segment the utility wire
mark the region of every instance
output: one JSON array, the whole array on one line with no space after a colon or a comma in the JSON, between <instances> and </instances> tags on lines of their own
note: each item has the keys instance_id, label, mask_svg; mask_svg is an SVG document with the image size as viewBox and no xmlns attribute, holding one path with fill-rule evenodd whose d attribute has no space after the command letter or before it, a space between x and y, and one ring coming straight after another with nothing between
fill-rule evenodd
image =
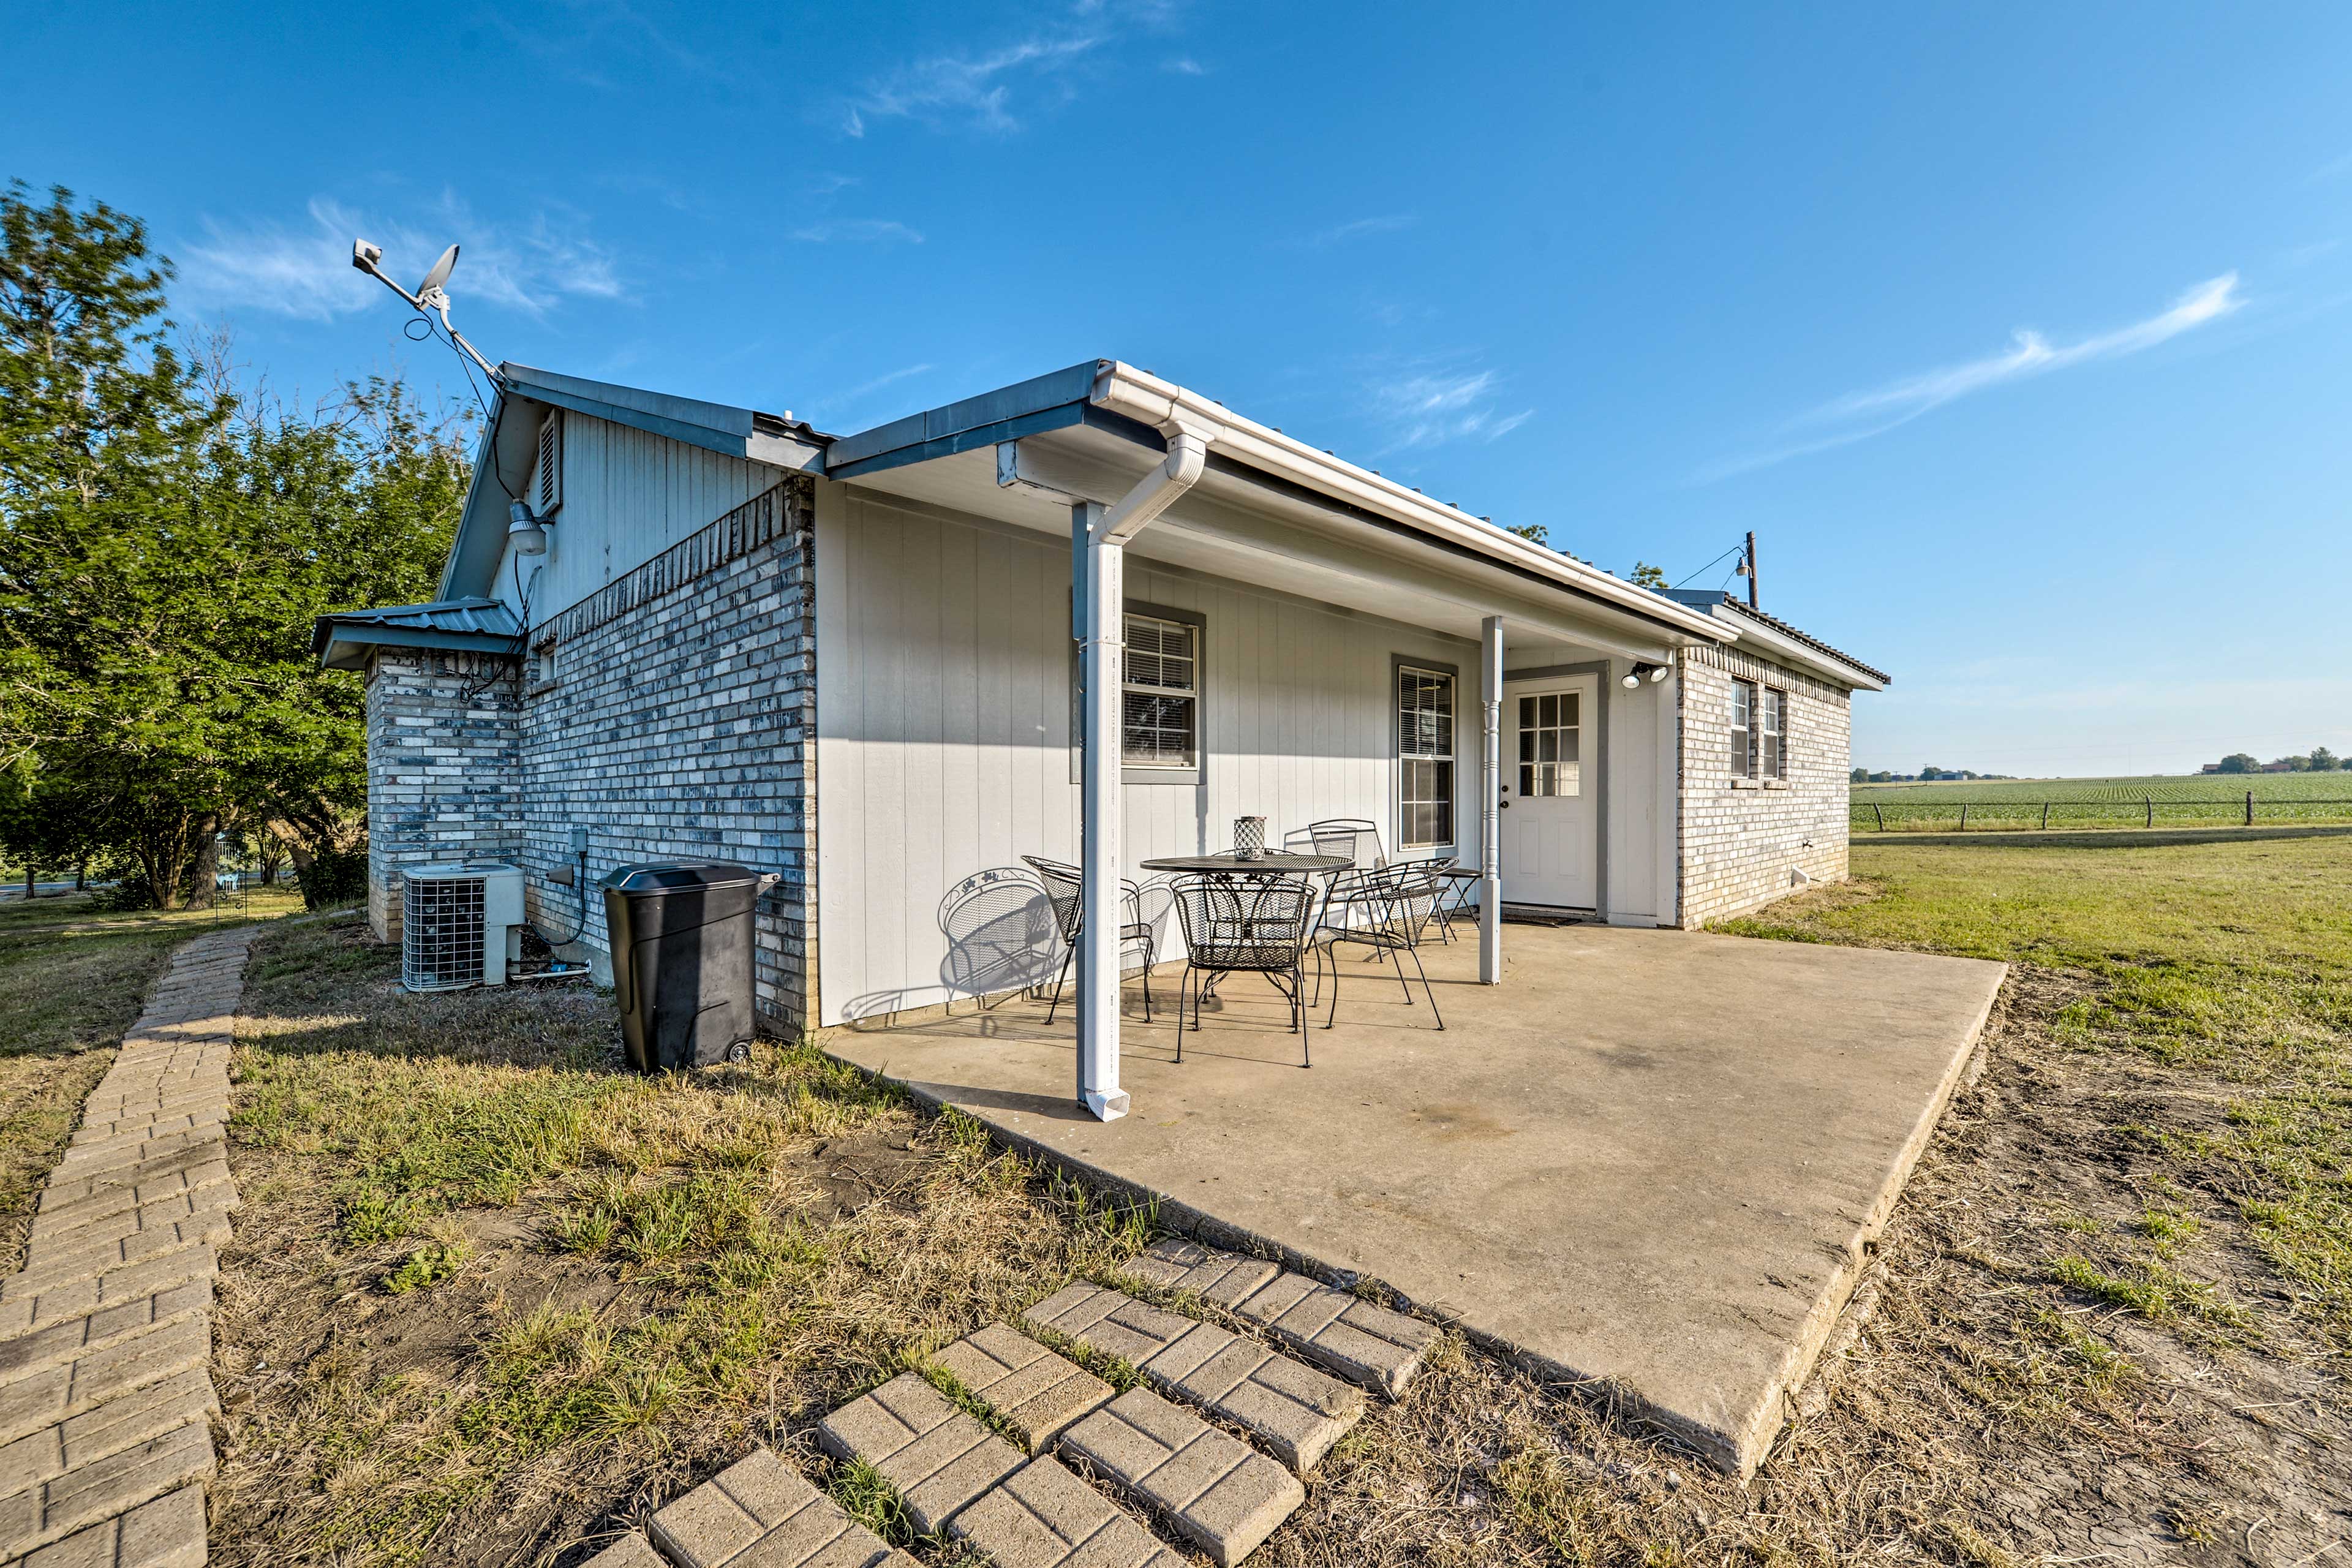
<instances>
[{"instance_id":1,"label":"utility wire","mask_svg":"<svg viewBox=\"0 0 2352 1568\"><path fill-rule=\"evenodd\" d=\"M1693 580L1727 557L1736 554L1745 548L1744 541L1735 544L1698 568L1677 580L1676 586Z\"/></svg>"}]
</instances>

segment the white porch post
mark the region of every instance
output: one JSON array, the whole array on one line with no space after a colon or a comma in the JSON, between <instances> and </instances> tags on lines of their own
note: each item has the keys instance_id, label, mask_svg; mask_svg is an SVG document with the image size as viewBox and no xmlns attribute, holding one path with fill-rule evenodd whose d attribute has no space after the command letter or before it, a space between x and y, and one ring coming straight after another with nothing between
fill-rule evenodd
<instances>
[{"instance_id":1,"label":"white porch post","mask_svg":"<svg viewBox=\"0 0 2352 1568\"><path fill-rule=\"evenodd\" d=\"M1073 505L1074 595L1081 648L1082 716L1082 924L1077 955L1078 1001L1077 1100L1100 1121L1126 1115L1129 1098L1119 1086L1121 876L1120 710L1123 652L1123 541L1110 537L1103 504L1083 500Z\"/></svg>"},{"instance_id":2,"label":"white porch post","mask_svg":"<svg viewBox=\"0 0 2352 1568\"><path fill-rule=\"evenodd\" d=\"M1504 666L1503 619L1490 615L1482 623L1481 675L1483 718L1479 978L1484 984L1498 984L1501 977L1499 810L1501 784L1501 709Z\"/></svg>"},{"instance_id":3,"label":"white porch post","mask_svg":"<svg viewBox=\"0 0 2352 1568\"><path fill-rule=\"evenodd\" d=\"M1121 878L1121 691L1123 667L1124 546L1199 480L1215 430L1178 422L1172 415L1163 426L1168 444L1166 459L1112 507L1080 500L1072 508L1074 630L1081 644L1082 742L1081 932L1078 946L1077 1098L1093 1115L1106 1122L1126 1115L1130 1100L1119 1085Z\"/></svg>"}]
</instances>

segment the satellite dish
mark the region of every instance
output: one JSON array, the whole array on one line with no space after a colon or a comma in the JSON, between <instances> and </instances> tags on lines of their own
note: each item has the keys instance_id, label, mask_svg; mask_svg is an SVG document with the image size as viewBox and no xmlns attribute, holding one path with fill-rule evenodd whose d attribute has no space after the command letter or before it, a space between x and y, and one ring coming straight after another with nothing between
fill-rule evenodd
<instances>
[{"instance_id":1,"label":"satellite dish","mask_svg":"<svg viewBox=\"0 0 2352 1568\"><path fill-rule=\"evenodd\" d=\"M425 276L416 292L421 298L444 285L454 268L460 248L458 245L453 244L446 249Z\"/></svg>"}]
</instances>

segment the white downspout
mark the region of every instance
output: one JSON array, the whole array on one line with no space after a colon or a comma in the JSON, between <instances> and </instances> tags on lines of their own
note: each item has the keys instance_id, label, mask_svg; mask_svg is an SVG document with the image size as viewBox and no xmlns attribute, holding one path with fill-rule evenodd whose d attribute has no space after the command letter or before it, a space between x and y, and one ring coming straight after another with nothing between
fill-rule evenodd
<instances>
[{"instance_id":1,"label":"white downspout","mask_svg":"<svg viewBox=\"0 0 2352 1568\"><path fill-rule=\"evenodd\" d=\"M1123 547L1198 480L1213 433L1171 426L1166 460L1112 507L1083 500L1072 506L1074 605L1081 649L1084 728L1081 813L1082 926L1077 955L1078 999L1077 1098L1089 1112L1105 1122L1127 1114L1129 1100L1119 1080L1121 879L1121 693L1123 654Z\"/></svg>"},{"instance_id":2,"label":"white downspout","mask_svg":"<svg viewBox=\"0 0 2352 1568\"><path fill-rule=\"evenodd\" d=\"M1483 712L1481 866L1479 916L1479 978L1483 984L1501 984L1501 909L1499 835L1501 777L1501 709L1504 666L1503 618L1490 615L1482 621L1481 675Z\"/></svg>"}]
</instances>

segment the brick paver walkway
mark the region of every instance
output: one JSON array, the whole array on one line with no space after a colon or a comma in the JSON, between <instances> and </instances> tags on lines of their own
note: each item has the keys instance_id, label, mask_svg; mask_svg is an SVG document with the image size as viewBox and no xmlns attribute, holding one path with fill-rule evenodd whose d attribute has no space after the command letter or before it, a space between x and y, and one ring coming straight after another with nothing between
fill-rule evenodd
<instances>
[{"instance_id":1,"label":"brick paver walkway","mask_svg":"<svg viewBox=\"0 0 2352 1568\"><path fill-rule=\"evenodd\" d=\"M195 1568L205 1561L205 1482L215 1468L208 1418L217 1406L208 1372L215 1256L238 1199L225 1155L233 1019L249 945L259 928L249 926L203 935L179 949L83 1111L82 1124L42 1194L24 1268L0 1283L0 1563L36 1568Z\"/></svg>"}]
</instances>

